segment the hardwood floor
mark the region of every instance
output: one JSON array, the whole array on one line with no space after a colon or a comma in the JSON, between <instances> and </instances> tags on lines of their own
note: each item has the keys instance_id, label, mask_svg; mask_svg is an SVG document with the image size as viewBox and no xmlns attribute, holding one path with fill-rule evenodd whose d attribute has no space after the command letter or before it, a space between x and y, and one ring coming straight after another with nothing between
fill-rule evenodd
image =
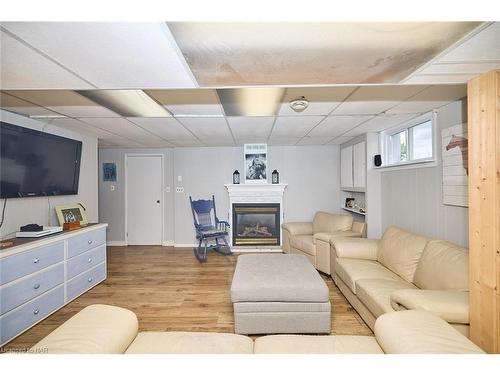
<instances>
[{"instance_id":1,"label":"hardwood floor","mask_svg":"<svg viewBox=\"0 0 500 375\"><path fill-rule=\"evenodd\" d=\"M191 249L154 246L130 246L128 247L108 247L108 279L58 311L8 344L4 349L23 348L30 347L87 305L99 303L114 305L130 309L137 314L140 331L184 331L233 332L233 313L230 295L230 287L237 256L224 256L212 253L206 264L200 264L194 257ZM332 305L332 334L349 335L372 335L371 331L337 288L329 276L322 275L329 288Z\"/></svg>"}]
</instances>

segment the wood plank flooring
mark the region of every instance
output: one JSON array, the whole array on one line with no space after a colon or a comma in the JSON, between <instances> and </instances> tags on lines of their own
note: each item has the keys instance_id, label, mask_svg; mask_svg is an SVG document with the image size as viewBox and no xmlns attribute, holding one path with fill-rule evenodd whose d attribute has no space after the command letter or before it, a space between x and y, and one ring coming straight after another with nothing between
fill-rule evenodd
<instances>
[{"instance_id":1,"label":"wood plank flooring","mask_svg":"<svg viewBox=\"0 0 500 375\"><path fill-rule=\"evenodd\" d=\"M207 263L201 264L195 259L191 249L154 246L130 246L128 247L108 247L108 279L55 313L5 346L4 350L30 347L86 306L97 303L114 305L130 309L137 314L140 331L197 331L233 333L233 312L230 297L230 287L237 256L224 256L214 253L210 254ZM322 275L329 288L332 305L332 334L347 335L372 335L371 331L337 288L329 276Z\"/></svg>"}]
</instances>

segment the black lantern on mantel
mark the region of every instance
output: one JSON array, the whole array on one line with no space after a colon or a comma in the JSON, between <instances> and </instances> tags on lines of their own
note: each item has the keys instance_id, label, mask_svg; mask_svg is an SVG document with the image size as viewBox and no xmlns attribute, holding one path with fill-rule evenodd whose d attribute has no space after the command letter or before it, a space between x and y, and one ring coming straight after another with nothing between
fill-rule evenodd
<instances>
[{"instance_id":1,"label":"black lantern on mantel","mask_svg":"<svg viewBox=\"0 0 500 375\"><path fill-rule=\"evenodd\" d=\"M233 184L240 184L240 172L239 174L238 170L235 170L233 174Z\"/></svg>"},{"instance_id":2,"label":"black lantern on mantel","mask_svg":"<svg viewBox=\"0 0 500 375\"><path fill-rule=\"evenodd\" d=\"M279 172L276 170L275 169L272 173L272 184L279 184Z\"/></svg>"}]
</instances>

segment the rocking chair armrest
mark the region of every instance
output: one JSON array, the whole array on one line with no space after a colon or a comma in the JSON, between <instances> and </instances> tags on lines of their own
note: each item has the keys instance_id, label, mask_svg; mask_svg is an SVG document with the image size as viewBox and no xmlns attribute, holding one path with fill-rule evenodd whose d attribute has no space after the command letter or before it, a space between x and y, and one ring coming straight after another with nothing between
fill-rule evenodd
<instances>
[{"instance_id":1,"label":"rocking chair armrest","mask_svg":"<svg viewBox=\"0 0 500 375\"><path fill-rule=\"evenodd\" d=\"M218 226L220 225L224 227L225 230L227 228L230 227L229 223L226 221L217 220L217 224Z\"/></svg>"}]
</instances>

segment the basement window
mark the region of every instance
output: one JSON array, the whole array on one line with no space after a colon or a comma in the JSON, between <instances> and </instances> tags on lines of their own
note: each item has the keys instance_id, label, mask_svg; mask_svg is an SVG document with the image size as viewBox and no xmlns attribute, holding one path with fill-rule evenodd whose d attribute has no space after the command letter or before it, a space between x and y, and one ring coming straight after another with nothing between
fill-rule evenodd
<instances>
[{"instance_id":1,"label":"basement window","mask_svg":"<svg viewBox=\"0 0 500 375\"><path fill-rule=\"evenodd\" d=\"M434 119L431 113L392 129L381 132L384 166L394 166L412 164L433 161L435 160L434 133Z\"/></svg>"}]
</instances>

